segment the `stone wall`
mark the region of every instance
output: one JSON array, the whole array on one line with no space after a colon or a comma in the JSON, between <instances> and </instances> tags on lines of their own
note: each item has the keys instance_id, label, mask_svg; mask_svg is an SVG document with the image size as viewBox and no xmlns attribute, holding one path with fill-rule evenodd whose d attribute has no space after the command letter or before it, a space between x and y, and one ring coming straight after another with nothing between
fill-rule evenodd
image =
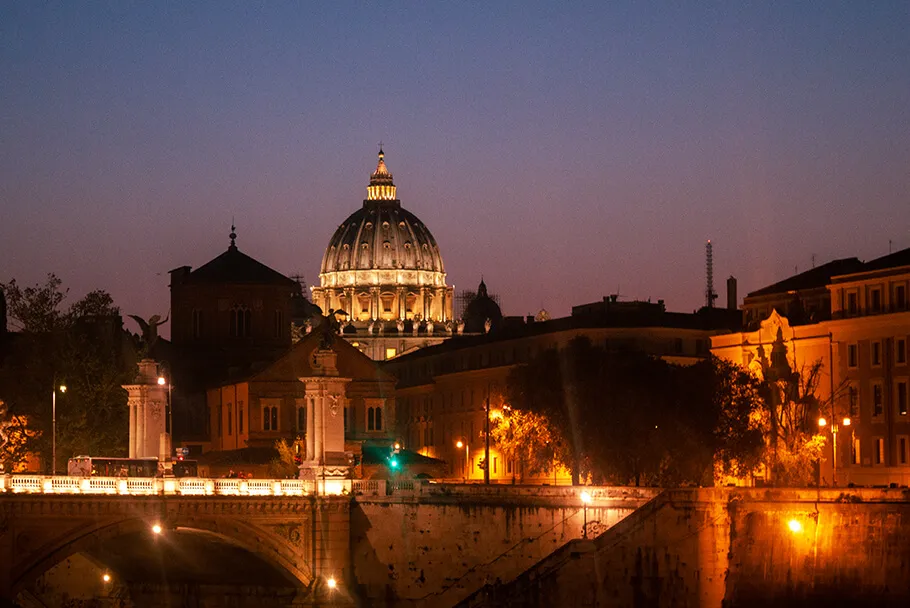
<instances>
[{"instance_id":1,"label":"stone wall","mask_svg":"<svg viewBox=\"0 0 910 608\"><path fill-rule=\"evenodd\" d=\"M571 542L506 585L488 585L463 602L464 606L824 606L910 606L910 498L906 490L788 490L694 489L668 491L594 540Z\"/></svg>"},{"instance_id":2,"label":"stone wall","mask_svg":"<svg viewBox=\"0 0 910 608\"><path fill-rule=\"evenodd\" d=\"M563 488L504 486L449 486L425 484L411 496L397 494L383 497L358 497L351 509L351 554L357 587L351 590L370 606L451 606L487 583L512 580L522 572L570 541L581 537L585 515L579 495L584 488ZM655 490L626 488L586 488L595 496L587 512L588 530L609 528L632 513L656 494Z\"/></svg>"}]
</instances>

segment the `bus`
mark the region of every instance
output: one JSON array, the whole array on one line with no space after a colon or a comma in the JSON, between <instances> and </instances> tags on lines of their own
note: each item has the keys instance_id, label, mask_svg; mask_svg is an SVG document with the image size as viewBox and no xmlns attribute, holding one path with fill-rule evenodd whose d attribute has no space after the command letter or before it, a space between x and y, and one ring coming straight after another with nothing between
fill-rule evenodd
<instances>
[{"instance_id":1,"label":"bus","mask_svg":"<svg viewBox=\"0 0 910 608\"><path fill-rule=\"evenodd\" d=\"M161 464L157 458L126 458L78 456L69 459L67 472L69 476L126 477L156 477L163 476L186 477L196 477L198 469L196 461L190 460L180 460Z\"/></svg>"}]
</instances>

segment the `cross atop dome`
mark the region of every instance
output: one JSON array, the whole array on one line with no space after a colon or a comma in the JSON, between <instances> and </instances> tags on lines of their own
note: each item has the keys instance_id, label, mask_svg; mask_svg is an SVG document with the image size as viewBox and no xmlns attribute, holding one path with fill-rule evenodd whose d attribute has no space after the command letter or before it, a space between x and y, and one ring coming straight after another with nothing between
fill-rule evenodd
<instances>
[{"instance_id":1,"label":"cross atop dome","mask_svg":"<svg viewBox=\"0 0 910 608\"><path fill-rule=\"evenodd\" d=\"M378 157L378 162L376 170L371 175L370 184L368 187L368 200L396 200L396 188L393 182L393 177L386 167L384 160L384 154L381 142Z\"/></svg>"}]
</instances>

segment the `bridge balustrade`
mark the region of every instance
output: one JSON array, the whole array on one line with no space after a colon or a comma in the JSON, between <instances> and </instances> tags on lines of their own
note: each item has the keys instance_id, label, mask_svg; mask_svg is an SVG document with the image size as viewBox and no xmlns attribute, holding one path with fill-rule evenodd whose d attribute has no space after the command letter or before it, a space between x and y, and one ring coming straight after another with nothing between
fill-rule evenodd
<instances>
[{"instance_id":1,"label":"bridge balustrade","mask_svg":"<svg viewBox=\"0 0 910 608\"><path fill-rule=\"evenodd\" d=\"M219 479L197 478L135 478L17 475L0 475L0 493L5 492L31 494L64 494L125 495L244 496L256 497L275 496L341 495L351 493L352 480L320 480L319 485L313 480L291 479Z\"/></svg>"}]
</instances>

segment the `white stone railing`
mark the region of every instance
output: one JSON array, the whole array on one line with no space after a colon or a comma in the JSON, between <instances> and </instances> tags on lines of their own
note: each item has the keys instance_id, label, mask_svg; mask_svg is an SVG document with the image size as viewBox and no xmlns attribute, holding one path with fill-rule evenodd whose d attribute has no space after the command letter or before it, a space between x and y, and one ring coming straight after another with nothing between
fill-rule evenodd
<instances>
[{"instance_id":1,"label":"white stone railing","mask_svg":"<svg viewBox=\"0 0 910 608\"><path fill-rule=\"evenodd\" d=\"M18 494L74 494L97 495L130 495L239 496L257 497L276 496L347 495L352 492L352 481L347 480L255 479L166 478L127 478L25 475L0 475L0 493L6 492Z\"/></svg>"},{"instance_id":2,"label":"white stone railing","mask_svg":"<svg viewBox=\"0 0 910 608\"><path fill-rule=\"evenodd\" d=\"M167 478L127 478L25 475L0 475L0 493L31 494L62 494L147 496L162 495L197 496L231 496L240 497L352 495L364 499L396 497L408 500L433 497L472 500L494 500L522 498L552 500L581 504L581 493L588 493L591 506L614 503L647 501L658 493L660 489L586 486L526 486L506 484L442 484L421 480L348 480L332 479L306 480L299 479Z\"/></svg>"}]
</instances>

